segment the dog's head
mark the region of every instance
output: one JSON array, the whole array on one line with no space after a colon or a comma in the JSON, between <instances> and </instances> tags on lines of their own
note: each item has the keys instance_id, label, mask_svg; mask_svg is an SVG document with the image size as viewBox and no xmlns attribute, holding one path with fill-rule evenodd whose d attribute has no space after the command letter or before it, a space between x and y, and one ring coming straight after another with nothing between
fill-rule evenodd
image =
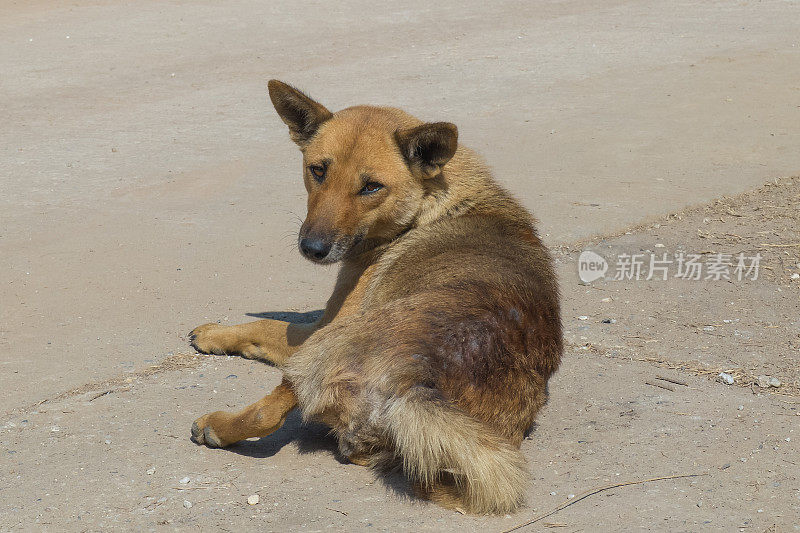
<instances>
[{"instance_id":1,"label":"dog's head","mask_svg":"<svg viewBox=\"0 0 800 533\"><path fill-rule=\"evenodd\" d=\"M269 96L279 115L289 128L291 138L303 152L303 176L308 195L308 212L299 234L299 247L304 256L317 263L330 264L345 258L362 241L372 239L391 239L406 230L414 221L421 208L426 191L441 174L442 166L452 158L457 148L457 128L451 123L423 123L398 109L364 106L352 107L333 113L298 90L277 80L269 81Z\"/></svg>"}]
</instances>

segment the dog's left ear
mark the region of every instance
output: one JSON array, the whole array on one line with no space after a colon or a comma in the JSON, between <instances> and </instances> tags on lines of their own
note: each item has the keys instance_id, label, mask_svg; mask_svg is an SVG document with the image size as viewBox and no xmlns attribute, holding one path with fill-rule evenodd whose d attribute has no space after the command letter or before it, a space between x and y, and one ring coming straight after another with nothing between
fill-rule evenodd
<instances>
[{"instance_id":1,"label":"dog's left ear","mask_svg":"<svg viewBox=\"0 0 800 533\"><path fill-rule=\"evenodd\" d=\"M301 147L306 145L322 123L334 116L329 110L300 91L289 85L274 79L268 82L269 96L280 117L289 128L291 139Z\"/></svg>"},{"instance_id":2,"label":"dog's left ear","mask_svg":"<svg viewBox=\"0 0 800 533\"><path fill-rule=\"evenodd\" d=\"M444 122L426 123L412 128L395 131L395 138L400 150L413 173L419 175L424 179L436 177L441 173L442 166L452 158L457 149L458 132L455 124Z\"/></svg>"}]
</instances>

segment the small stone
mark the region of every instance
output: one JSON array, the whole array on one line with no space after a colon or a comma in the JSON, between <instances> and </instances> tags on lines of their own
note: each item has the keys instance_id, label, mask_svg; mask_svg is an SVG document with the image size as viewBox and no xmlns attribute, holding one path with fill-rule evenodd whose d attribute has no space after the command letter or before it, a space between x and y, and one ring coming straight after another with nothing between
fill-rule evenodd
<instances>
[{"instance_id":1,"label":"small stone","mask_svg":"<svg viewBox=\"0 0 800 533\"><path fill-rule=\"evenodd\" d=\"M714 331L715 329L715 327L710 325L703 327L704 332L705 331Z\"/></svg>"},{"instance_id":2,"label":"small stone","mask_svg":"<svg viewBox=\"0 0 800 533\"><path fill-rule=\"evenodd\" d=\"M580 320L583 321L588 320L589 317L585 315L582 315L577 317L579 321Z\"/></svg>"},{"instance_id":3,"label":"small stone","mask_svg":"<svg viewBox=\"0 0 800 533\"><path fill-rule=\"evenodd\" d=\"M602 299L601 298L601 302L606 303L608 303L612 301L612 298L610 297L606 297Z\"/></svg>"},{"instance_id":4,"label":"small stone","mask_svg":"<svg viewBox=\"0 0 800 533\"><path fill-rule=\"evenodd\" d=\"M664 244L660 243L656 243L655 246L655 248L664 248L665 246Z\"/></svg>"},{"instance_id":5,"label":"small stone","mask_svg":"<svg viewBox=\"0 0 800 533\"><path fill-rule=\"evenodd\" d=\"M756 382L759 387L762 388L768 388L770 385L770 380L768 376L763 375L756 377Z\"/></svg>"},{"instance_id":6,"label":"small stone","mask_svg":"<svg viewBox=\"0 0 800 533\"><path fill-rule=\"evenodd\" d=\"M575 495L573 494L569 494L568 497L568 499L571 499L575 497Z\"/></svg>"},{"instance_id":7,"label":"small stone","mask_svg":"<svg viewBox=\"0 0 800 533\"><path fill-rule=\"evenodd\" d=\"M51 432L60 432L61 430L62 429L58 426L52 426L50 429Z\"/></svg>"},{"instance_id":8,"label":"small stone","mask_svg":"<svg viewBox=\"0 0 800 533\"><path fill-rule=\"evenodd\" d=\"M553 496L557 495L557 492L553 491L549 493L551 494L549 495Z\"/></svg>"},{"instance_id":9,"label":"small stone","mask_svg":"<svg viewBox=\"0 0 800 533\"><path fill-rule=\"evenodd\" d=\"M179 480L179 483L184 484L188 484L190 481L190 477L188 476L185 477Z\"/></svg>"},{"instance_id":10,"label":"small stone","mask_svg":"<svg viewBox=\"0 0 800 533\"><path fill-rule=\"evenodd\" d=\"M187 509L191 508L193 504L189 501L188 500L184 500L183 505L183 507Z\"/></svg>"},{"instance_id":11,"label":"small stone","mask_svg":"<svg viewBox=\"0 0 800 533\"><path fill-rule=\"evenodd\" d=\"M741 411L745 408L744 407L743 405L739 405L737 409L740 411Z\"/></svg>"},{"instance_id":12,"label":"small stone","mask_svg":"<svg viewBox=\"0 0 800 533\"><path fill-rule=\"evenodd\" d=\"M703 503L702 501L698 501L696 505L698 508L702 507Z\"/></svg>"},{"instance_id":13,"label":"small stone","mask_svg":"<svg viewBox=\"0 0 800 533\"><path fill-rule=\"evenodd\" d=\"M778 378L774 377L770 377L768 382L771 387L777 388L781 386L782 384L780 380Z\"/></svg>"},{"instance_id":14,"label":"small stone","mask_svg":"<svg viewBox=\"0 0 800 533\"><path fill-rule=\"evenodd\" d=\"M607 324L614 324L617 322L616 319L608 318L602 320L602 323Z\"/></svg>"},{"instance_id":15,"label":"small stone","mask_svg":"<svg viewBox=\"0 0 800 533\"><path fill-rule=\"evenodd\" d=\"M153 466L146 471L147 476L148 475L153 475L155 472L156 470Z\"/></svg>"},{"instance_id":16,"label":"small stone","mask_svg":"<svg viewBox=\"0 0 800 533\"><path fill-rule=\"evenodd\" d=\"M800 279L800 273L794 273L791 275L791 279Z\"/></svg>"},{"instance_id":17,"label":"small stone","mask_svg":"<svg viewBox=\"0 0 800 533\"><path fill-rule=\"evenodd\" d=\"M728 385L732 385L733 384L735 380L733 376L727 373L723 372L718 375L719 380L723 383Z\"/></svg>"},{"instance_id":18,"label":"small stone","mask_svg":"<svg viewBox=\"0 0 800 533\"><path fill-rule=\"evenodd\" d=\"M111 444L111 440L109 439L107 439L104 441L106 445L110 445Z\"/></svg>"},{"instance_id":19,"label":"small stone","mask_svg":"<svg viewBox=\"0 0 800 533\"><path fill-rule=\"evenodd\" d=\"M260 502L260 498L258 494L252 494L254 495L250 495L247 499L247 503L250 505L256 505Z\"/></svg>"}]
</instances>

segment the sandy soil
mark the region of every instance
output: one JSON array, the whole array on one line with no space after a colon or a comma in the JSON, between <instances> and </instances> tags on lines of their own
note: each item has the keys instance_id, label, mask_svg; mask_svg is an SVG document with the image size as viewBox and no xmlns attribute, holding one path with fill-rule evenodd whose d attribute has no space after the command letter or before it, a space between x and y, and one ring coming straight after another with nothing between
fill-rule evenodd
<instances>
[{"instance_id":1,"label":"sandy soil","mask_svg":"<svg viewBox=\"0 0 800 533\"><path fill-rule=\"evenodd\" d=\"M567 502L576 502L524 530L800 530L800 486L797 441L800 437L800 245L800 180L800 119L800 6L792 2L647 3L634 1L459 4L412 2L378 12L374 4L350 0L339 5L254 2L0 2L0 458L0 530L258 529L279 531L507 529ZM304 203L297 153L266 99L265 83L272 76L297 84L333 108L361 102L400 105L425 118L457 122L463 142L481 151L503 181L536 213L559 263L569 352L552 384L552 400L524 448L533 472L526 509L511 517L467 518L409 498L401 481L338 462L324 429L291 419L277 434L223 451L196 447L187 440L190 421L208 410L240 406L258 398L281 378L276 370L240 359L190 355L184 333L208 319L234 323L276 311L305 312L320 308L336 271L308 265L293 248ZM675 253L764 255L758 280L578 281L577 257L586 248L610 258L622 253ZM580 499L584 491L627 481L682 474L699 475L608 489ZM780 387L760 387L759 377L778 378ZM736 379L731 386L717 381L723 371Z\"/></svg>"}]
</instances>

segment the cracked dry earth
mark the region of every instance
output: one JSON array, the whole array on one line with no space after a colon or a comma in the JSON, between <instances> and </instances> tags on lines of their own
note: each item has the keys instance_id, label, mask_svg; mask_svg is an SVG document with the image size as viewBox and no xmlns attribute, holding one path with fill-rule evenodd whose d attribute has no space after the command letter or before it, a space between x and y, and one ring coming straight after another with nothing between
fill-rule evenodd
<instances>
[{"instance_id":1,"label":"cracked dry earth","mask_svg":"<svg viewBox=\"0 0 800 533\"><path fill-rule=\"evenodd\" d=\"M0 530L90 531L179 529L291 531L426 531L449 530L504 531L571 501L575 503L520 530L800 531L800 312L800 178L780 178L750 192L647 222L620 234L553 248L561 277L567 348L562 368L551 382L552 398L523 448L532 472L526 507L511 517L466 517L410 498L401 479L377 477L361 467L340 463L324 427L302 424L295 414L279 432L220 451L193 445L187 436L192 419L212 409L239 407L257 399L281 380L277 369L233 357L173 355L153 367L68 391L45 401L5 414L0 421ZM622 253L697 253L706 261L715 254L762 254L758 279L704 280L599 280L587 285L578 281L577 260L586 248L610 259ZM585 491L618 483L683 474L699 475L612 488L579 499ZM759 375L777 378L782 385L759 387ZM718 381L720 371L735 378L731 386ZM246 501L254 493L260 496L256 506Z\"/></svg>"}]
</instances>

